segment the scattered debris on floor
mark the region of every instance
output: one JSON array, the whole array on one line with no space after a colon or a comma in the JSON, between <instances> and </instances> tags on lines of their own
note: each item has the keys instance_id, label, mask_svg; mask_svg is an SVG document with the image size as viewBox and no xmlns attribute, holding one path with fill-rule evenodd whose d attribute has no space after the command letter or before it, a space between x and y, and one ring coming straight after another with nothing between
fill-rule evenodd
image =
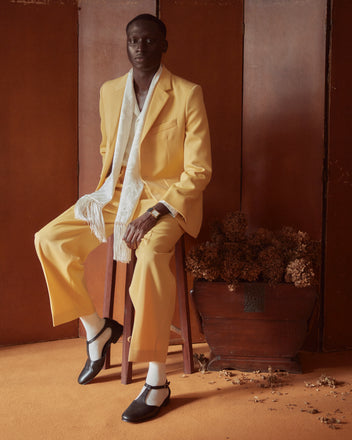
<instances>
[{"instance_id":1,"label":"scattered debris on floor","mask_svg":"<svg viewBox=\"0 0 352 440\"><path fill-rule=\"evenodd\" d=\"M264 390L260 392L265 394L265 390L271 389L272 399L268 399L267 395L259 396L252 390L251 393L255 395L248 400L256 404L260 403L264 404L267 401L275 403L280 402L281 398L286 398L289 394L283 387L290 385L293 376L286 372L276 371L269 367L267 372L263 372L259 370L251 372L239 372L234 370L224 369L218 372L218 378L234 385L247 385L247 389L251 384ZM323 388L332 388L327 394L321 393L320 400L326 397L340 397L343 401L352 394L352 389L346 390L336 391L337 387L350 384L337 380L333 377L322 374L316 381L308 382L304 382L305 386L304 392L308 388L312 390L319 391ZM333 415L329 414L319 416L317 420L334 430L341 429L343 424L346 423L342 410L338 408ZM301 403L285 403L286 408L291 411L301 410L299 411L312 415L321 414L323 411L308 401L304 401L304 408L299 407ZM198 360L200 372L204 373L209 361L203 354L194 356ZM276 411L279 409L274 407L269 407L268 411ZM212 385L218 382L214 380L211 380L207 383ZM217 390L221 391L222 388L218 387Z\"/></svg>"},{"instance_id":2,"label":"scattered debris on floor","mask_svg":"<svg viewBox=\"0 0 352 440\"><path fill-rule=\"evenodd\" d=\"M306 408L301 409L301 412L306 412L310 414L317 414L321 412L316 408L313 407L310 403L311 402L304 402L306 406Z\"/></svg>"},{"instance_id":3,"label":"scattered debris on floor","mask_svg":"<svg viewBox=\"0 0 352 440\"><path fill-rule=\"evenodd\" d=\"M342 382L337 382L337 380L335 378L322 374L315 384L314 383L306 382L305 383L306 387L313 388L319 387L326 386L333 388L335 388L339 385L341 385L344 383Z\"/></svg>"},{"instance_id":4,"label":"scattered debris on floor","mask_svg":"<svg viewBox=\"0 0 352 440\"><path fill-rule=\"evenodd\" d=\"M310 409L301 409L301 412L306 412L312 414L317 414L321 412L318 409L314 408Z\"/></svg>"},{"instance_id":5,"label":"scattered debris on floor","mask_svg":"<svg viewBox=\"0 0 352 440\"><path fill-rule=\"evenodd\" d=\"M341 427L335 425L339 425L342 423L340 419L336 419L335 417L330 417L329 415L324 417L320 417L317 419L321 421L319 422L326 424L332 429L338 429Z\"/></svg>"},{"instance_id":6,"label":"scattered debris on floor","mask_svg":"<svg viewBox=\"0 0 352 440\"><path fill-rule=\"evenodd\" d=\"M219 377L221 377L225 378L226 381L231 381L231 378L236 375L235 374L232 370L223 370L219 371Z\"/></svg>"},{"instance_id":7,"label":"scattered debris on floor","mask_svg":"<svg viewBox=\"0 0 352 440\"><path fill-rule=\"evenodd\" d=\"M270 366L267 373L263 373L259 370L255 371L252 373L241 373L239 376L230 370L221 370L218 376L223 378L227 381L231 381L235 385L242 385L248 383L252 383L256 384L259 388L271 388L271 389L283 386L288 383L284 380L288 377L288 373L284 372L278 372L274 371Z\"/></svg>"},{"instance_id":8,"label":"scattered debris on floor","mask_svg":"<svg viewBox=\"0 0 352 440\"><path fill-rule=\"evenodd\" d=\"M323 375L321 375L317 382L318 386L328 386L332 388L336 388L337 385L339 385L335 378L329 376Z\"/></svg>"},{"instance_id":9,"label":"scattered debris on floor","mask_svg":"<svg viewBox=\"0 0 352 440\"><path fill-rule=\"evenodd\" d=\"M253 399L255 403L265 403L263 402L267 399L262 399L257 396L254 396Z\"/></svg>"}]
</instances>

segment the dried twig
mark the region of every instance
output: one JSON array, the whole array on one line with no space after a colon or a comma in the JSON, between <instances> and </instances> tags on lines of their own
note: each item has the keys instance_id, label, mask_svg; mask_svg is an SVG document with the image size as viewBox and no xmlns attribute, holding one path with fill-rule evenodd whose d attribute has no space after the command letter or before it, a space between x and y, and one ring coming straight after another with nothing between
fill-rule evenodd
<instances>
[{"instance_id":1,"label":"dried twig","mask_svg":"<svg viewBox=\"0 0 352 440\"><path fill-rule=\"evenodd\" d=\"M202 353L199 354L195 353L194 352L194 357L198 362L199 367L199 371L204 374L207 370L208 362L209 364L209 359Z\"/></svg>"}]
</instances>

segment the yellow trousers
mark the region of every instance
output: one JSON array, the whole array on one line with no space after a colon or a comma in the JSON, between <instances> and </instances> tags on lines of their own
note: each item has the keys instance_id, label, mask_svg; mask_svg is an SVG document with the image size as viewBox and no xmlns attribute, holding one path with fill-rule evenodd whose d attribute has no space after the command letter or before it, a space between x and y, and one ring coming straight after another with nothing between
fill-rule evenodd
<instances>
[{"instance_id":1,"label":"yellow trousers","mask_svg":"<svg viewBox=\"0 0 352 440\"><path fill-rule=\"evenodd\" d=\"M137 261L130 289L130 295L135 308L135 319L130 349L129 360L133 362L142 361L165 362L168 349L170 326L174 311L176 292L176 284L173 264L174 246L183 233L178 221L169 214L161 218L153 229L146 234L136 251ZM87 223L74 217L74 207L71 207L35 234L35 247L43 269L49 293L54 327L64 323L95 312L95 308L89 295L84 280L84 263L89 253L100 244L99 240L93 235ZM107 238L113 233L114 222L119 204L122 185L118 183L113 199L103 210ZM156 203L144 190L134 215L135 219Z\"/></svg>"}]
</instances>

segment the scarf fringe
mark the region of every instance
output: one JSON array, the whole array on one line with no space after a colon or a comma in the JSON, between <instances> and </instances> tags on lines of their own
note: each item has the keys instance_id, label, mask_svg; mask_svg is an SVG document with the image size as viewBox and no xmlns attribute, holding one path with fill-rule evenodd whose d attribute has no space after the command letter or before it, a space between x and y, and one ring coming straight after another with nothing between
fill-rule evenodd
<instances>
[{"instance_id":1,"label":"scarf fringe","mask_svg":"<svg viewBox=\"0 0 352 440\"><path fill-rule=\"evenodd\" d=\"M125 233L127 229L127 224L125 223L116 222L114 225L114 260L119 261L123 263L129 263L131 259L131 249L128 247L123 239Z\"/></svg>"},{"instance_id":2,"label":"scarf fringe","mask_svg":"<svg viewBox=\"0 0 352 440\"><path fill-rule=\"evenodd\" d=\"M99 205L96 201L88 195L85 195L78 200L75 206L74 210L76 218L87 222L89 225L92 232L97 238L101 242L106 242L105 226L105 222L103 216L102 210L103 206Z\"/></svg>"}]
</instances>

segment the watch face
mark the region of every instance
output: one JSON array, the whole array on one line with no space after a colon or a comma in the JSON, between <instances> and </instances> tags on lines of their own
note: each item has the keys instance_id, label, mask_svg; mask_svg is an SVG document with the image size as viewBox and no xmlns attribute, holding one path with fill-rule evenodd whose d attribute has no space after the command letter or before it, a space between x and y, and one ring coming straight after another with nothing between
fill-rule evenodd
<instances>
[{"instance_id":1,"label":"watch face","mask_svg":"<svg viewBox=\"0 0 352 440\"><path fill-rule=\"evenodd\" d=\"M151 212L151 213L153 216L153 217L157 219L160 215L160 213L155 209L154 208Z\"/></svg>"}]
</instances>

